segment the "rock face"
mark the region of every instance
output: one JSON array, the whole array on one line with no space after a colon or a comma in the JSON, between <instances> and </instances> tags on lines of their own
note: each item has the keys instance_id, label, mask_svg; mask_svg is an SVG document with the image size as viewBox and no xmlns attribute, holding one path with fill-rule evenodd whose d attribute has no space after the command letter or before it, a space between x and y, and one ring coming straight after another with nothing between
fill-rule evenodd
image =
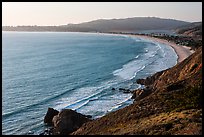
<instances>
[{"instance_id":1,"label":"rock face","mask_svg":"<svg viewBox=\"0 0 204 137\"><path fill-rule=\"evenodd\" d=\"M47 125L52 125L53 124L52 121L53 117L59 113L60 112L52 108L48 108L48 110L45 117L44 118L44 123L49 124Z\"/></svg>"},{"instance_id":2,"label":"rock face","mask_svg":"<svg viewBox=\"0 0 204 137\"><path fill-rule=\"evenodd\" d=\"M155 81L156 80L162 75L164 71L161 71L154 74L155 75L150 76L145 79L137 79L136 82L137 83L139 84L149 86L147 85L152 85Z\"/></svg>"},{"instance_id":3,"label":"rock face","mask_svg":"<svg viewBox=\"0 0 204 137\"><path fill-rule=\"evenodd\" d=\"M54 125L53 134L56 135L67 135L72 132L76 130L85 123L91 120L86 116L76 112L77 111L74 111L70 109L65 109L63 110L57 115L53 117L52 121Z\"/></svg>"}]
</instances>

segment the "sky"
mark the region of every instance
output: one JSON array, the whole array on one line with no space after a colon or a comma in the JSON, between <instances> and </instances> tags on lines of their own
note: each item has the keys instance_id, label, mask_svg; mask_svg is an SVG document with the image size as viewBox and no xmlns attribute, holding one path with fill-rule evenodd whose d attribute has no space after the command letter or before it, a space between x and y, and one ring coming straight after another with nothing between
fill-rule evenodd
<instances>
[{"instance_id":1,"label":"sky","mask_svg":"<svg viewBox=\"0 0 204 137\"><path fill-rule=\"evenodd\" d=\"M193 22L202 21L202 2L2 2L2 25L5 26L30 25L39 25L43 26L54 25L65 25L71 23L77 24L78 23L86 22L98 19L113 19L135 17L158 17L162 18L175 19L184 21Z\"/></svg>"}]
</instances>

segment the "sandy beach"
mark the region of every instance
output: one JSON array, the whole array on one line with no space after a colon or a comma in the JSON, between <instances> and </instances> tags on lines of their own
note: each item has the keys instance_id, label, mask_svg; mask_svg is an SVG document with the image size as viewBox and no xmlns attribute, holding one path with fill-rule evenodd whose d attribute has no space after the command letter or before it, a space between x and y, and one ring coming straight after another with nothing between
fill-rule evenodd
<instances>
[{"instance_id":1,"label":"sandy beach","mask_svg":"<svg viewBox=\"0 0 204 137\"><path fill-rule=\"evenodd\" d=\"M178 63L181 62L193 53L196 51L190 49L190 47L189 47L178 45L172 42L170 42L166 40L153 37L149 36L137 35L128 35L128 36L140 38L151 40L157 42L171 46L175 51L178 57L177 61Z\"/></svg>"}]
</instances>

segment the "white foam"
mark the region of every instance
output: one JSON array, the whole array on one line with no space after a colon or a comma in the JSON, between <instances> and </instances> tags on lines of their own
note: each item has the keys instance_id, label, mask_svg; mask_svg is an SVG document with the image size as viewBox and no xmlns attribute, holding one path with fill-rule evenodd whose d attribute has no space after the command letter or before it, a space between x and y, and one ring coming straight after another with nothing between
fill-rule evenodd
<instances>
[{"instance_id":1,"label":"white foam","mask_svg":"<svg viewBox=\"0 0 204 137\"><path fill-rule=\"evenodd\" d=\"M139 56L138 54L135 58L135 59L139 58Z\"/></svg>"},{"instance_id":2,"label":"white foam","mask_svg":"<svg viewBox=\"0 0 204 137\"><path fill-rule=\"evenodd\" d=\"M90 100L88 100L78 106L73 109L75 110L79 109L90 102Z\"/></svg>"},{"instance_id":3,"label":"white foam","mask_svg":"<svg viewBox=\"0 0 204 137\"><path fill-rule=\"evenodd\" d=\"M55 104L55 109L60 110L64 108L74 109L73 110L79 109L90 102L92 100L98 99L99 98L103 95L108 94L106 93L102 93L102 91L116 84L118 84L119 81L113 80L107 80L109 81L102 82L100 85L91 87L83 87L78 89L74 92L71 94L74 94L70 96L72 96L72 98L68 97L67 98L63 98Z\"/></svg>"},{"instance_id":4,"label":"white foam","mask_svg":"<svg viewBox=\"0 0 204 137\"><path fill-rule=\"evenodd\" d=\"M131 97L131 96L127 98L118 103L114 106L112 107L108 110L107 111L107 112L111 112L111 111L115 110L120 107L127 101L132 98Z\"/></svg>"},{"instance_id":5,"label":"white foam","mask_svg":"<svg viewBox=\"0 0 204 137\"><path fill-rule=\"evenodd\" d=\"M145 68L145 62L141 60L136 60L132 61L124 65L123 66L122 68L114 71L113 74L113 75L118 76L126 80L130 80L134 78L138 72Z\"/></svg>"},{"instance_id":6,"label":"white foam","mask_svg":"<svg viewBox=\"0 0 204 137\"><path fill-rule=\"evenodd\" d=\"M134 37L130 37L133 39L137 42L140 42L145 41L143 39Z\"/></svg>"},{"instance_id":7,"label":"white foam","mask_svg":"<svg viewBox=\"0 0 204 137\"><path fill-rule=\"evenodd\" d=\"M65 99L62 100L65 100L57 103L60 104L55 107L55 110L57 107L58 111L60 109L67 108L75 110L87 104L90 100L91 99L95 97L97 95L101 93L101 89L100 91L95 93L88 96L85 96L80 98L77 98L77 95L76 98L74 100L68 103L66 102L69 102ZM80 92L80 93L77 94L81 94L83 95L84 94ZM92 87L92 89L94 88L96 87ZM70 98L69 99L70 101Z\"/></svg>"},{"instance_id":8,"label":"white foam","mask_svg":"<svg viewBox=\"0 0 204 137\"><path fill-rule=\"evenodd\" d=\"M134 78L137 74L138 72L142 70L154 60L153 57L155 57L158 52L159 51L160 51L164 54L163 48L162 48L163 46L159 43L149 40L146 40L146 38L144 41L146 42L153 43L155 46L149 46L148 48L144 48L145 53L140 55L137 55L134 60L122 66L122 68L118 69L113 72L113 75L116 76L123 78L125 80L130 80ZM141 55L141 59L137 59L140 57ZM142 40L144 39L140 39ZM154 47L156 46L156 48Z\"/></svg>"}]
</instances>

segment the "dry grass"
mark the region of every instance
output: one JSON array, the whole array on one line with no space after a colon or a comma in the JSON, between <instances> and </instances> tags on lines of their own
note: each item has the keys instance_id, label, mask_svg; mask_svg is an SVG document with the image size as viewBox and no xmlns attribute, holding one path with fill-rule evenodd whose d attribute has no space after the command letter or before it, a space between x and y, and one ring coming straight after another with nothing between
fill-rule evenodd
<instances>
[{"instance_id":1,"label":"dry grass","mask_svg":"<svg viewBox=\"0 0 204 137\"><path fill-rule=\"evenodd\" d=\"M122 135L123 134L136 134L155 135L170 135L186 133L193 135L195 133L199 134L196 129L201 129L202 127L200 121L197 120L201 118L202 114L201 110L193 109L190 110L184 110L180 112L160 113L161 114L152 115L148 117L143 118L138 121L136 120L129 121L128 123L124 123L122 124L120 123L115 126L108 129L106 133ZM189 128L189 124L193 127L195 128Z\"/></svg>"}]
</instances>

